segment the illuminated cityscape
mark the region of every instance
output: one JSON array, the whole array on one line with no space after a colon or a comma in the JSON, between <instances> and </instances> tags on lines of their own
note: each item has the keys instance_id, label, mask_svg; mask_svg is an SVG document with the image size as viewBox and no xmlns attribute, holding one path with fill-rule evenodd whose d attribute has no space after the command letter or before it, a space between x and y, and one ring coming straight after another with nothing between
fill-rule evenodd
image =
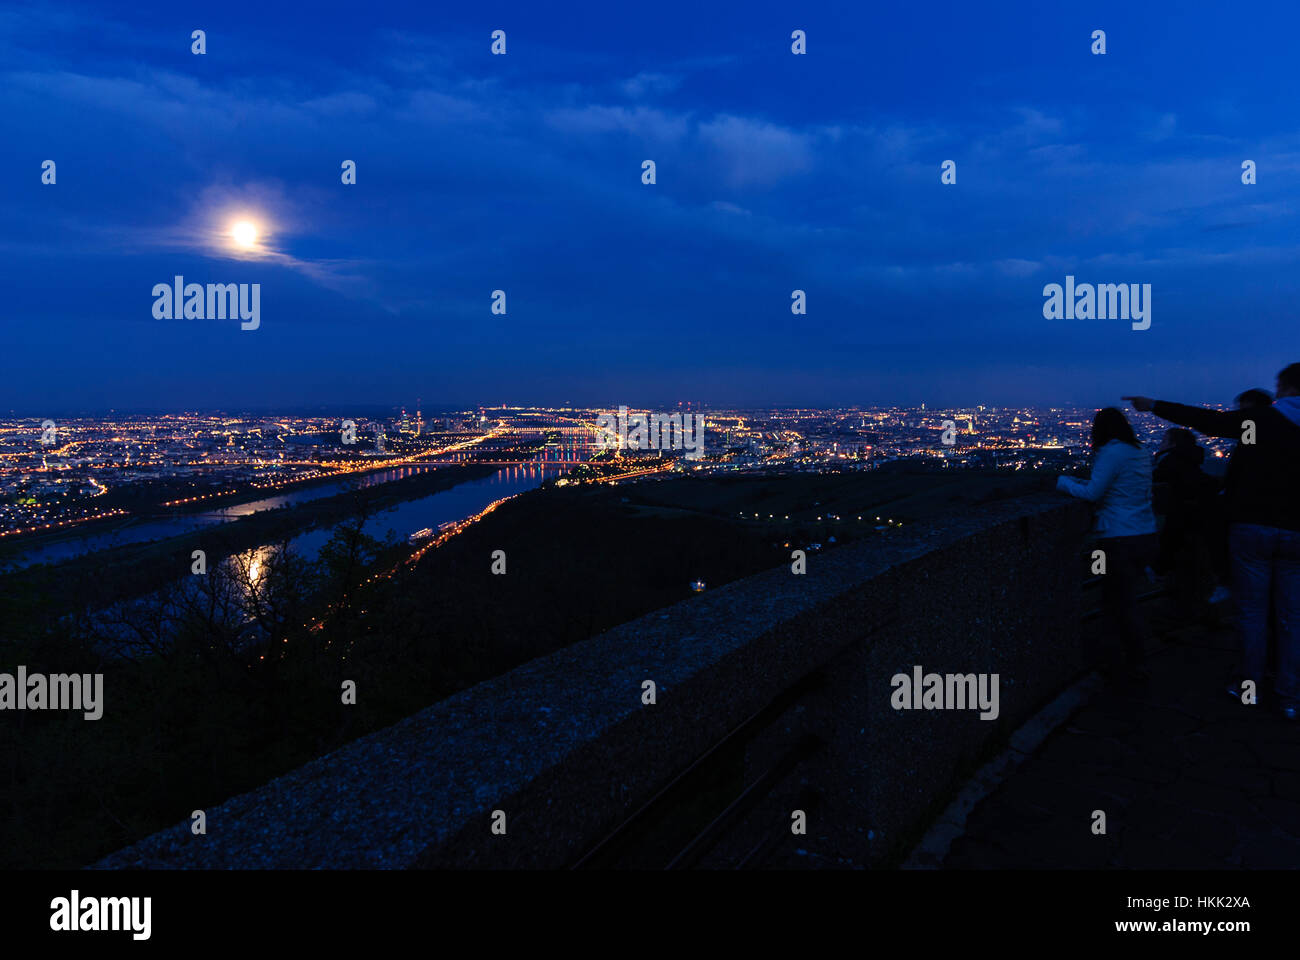
<instances>
[{"instance_id":1,"label":"illuminated cityscape","mask_svg":"<svg viewBox=\"0 0 1300 960\"><path fill-rule=\"evenodd\" d=\"M392 4L83 5L18 1L0 12L5 340L0 409L0 867L18 881L0 906L7 942L107 944L155 938L170 947L438 943L570 927L606 943L696 931L715 898L639 899L634 874L755 871L782 905L730 928L808 927L782 877L844 872L888 942L940 951L1142 934L1287 931L1278 872L1300 867L1300 373L1293 217L1300 194L1293 84L1297 7L1115 4ZM813 901L812 930L859 916ZM589 872L577 898L550 877Z\"/></svg>"},{"instance_id":2,"label":"illuminated cityscape","mask_svg":"<svg viewBox=\"0 0 1300 960\"><path fill-rule=\"evenodd\" d=\"M656 469L701 473L752 472L781 473L876 469L897 461L953 469L1037 470L1060 471L1077 464L1087 449L1092 411L1059 408L1027 409L984 407L939 410L920 408L707 410L703 457L688 460L673 450L600 451L593 445L599 409L499 407L442 411L426 421L422 413L353 419L354 442L345 442L342 418L245 416L205 413L78 418L58 422L29 419L0 419L0 537L30 535L96 523L130 524L132 516L217 506L348 477L378 475L397 468L479 463L553 468L555 476L586 466L571 479L630 479L646 469L624 465L642 458L664 461ZM1159 424L1143 422L1145 443L1158 444ZM1227 446L1209 441L1213 457L1224 457Z\"/></svg>"}]
</instances>

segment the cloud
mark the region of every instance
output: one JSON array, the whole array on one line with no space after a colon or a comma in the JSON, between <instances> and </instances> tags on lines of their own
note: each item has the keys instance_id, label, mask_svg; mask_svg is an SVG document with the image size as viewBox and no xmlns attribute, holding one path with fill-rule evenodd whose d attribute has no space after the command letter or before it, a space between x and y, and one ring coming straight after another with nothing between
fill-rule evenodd
<instances>
[{"instance_id":1,"label":"cloud","mask_svg":"<svg viewBox=\"0 0 1300 960\"><path fill-rule=\"evenodd\" d=\"M1036 261L1014 258L1008 258L992 262L994 267L1007 276L1018 277L1030 276L1042 268L1042 264Z\"/></svg>"},{"instance_id":2,"label":"cloud","mask_svg":"<svg viewBox=\"0 0 1300 960\"><path fill-rule=\"evenodd\" d=\"M368 94L354 91L343 91L308 100L302 103L302 107L307 111L334 118L352 115L373 113L379 106L375 98Z\"/></svg>"},{"instance_id":3,"label":"cloud","mask_svg":"<svg viewBox=\"0 0 1300 960\"><path fill-rule=\"evenodd\" d=\"M569 134L586 135L616 132L633 134L650 141L675 142L685 137L690 127L689 118L682 114L673 114L654 108L639 106L631 109L620 106L592 105L579 108L564 108L546 113L546 122L555 129Z\"/></svg>"},{"instance_id":4,"label":"cloud","mask_svg":"<svg viewBox=\"0 0 1300 960\"><path fill-rule=\"evenodd\" d=\"M812 168L814 160L811 136L767 122L731 115L721 115L700 125L698 131L701 141L711 148L723 166L725 179L734 187L770 185L790 175L805 173Z\"/></svg>"},{"instance_id":5,"label":"cloud","mask_svg":"<svg viewBox=\"0 0 1300 960\"><path fill-rule=\"evenodd\" d=\"M747 216L753 216L752 211L730 202L714 200L708 205L713 209L721 212Z\"/></svg>"},{"instance_id":6,"label":"cloud","mask_svg":"<svg viewBox=\"0 0 1300 960\"><path fill-rule=\"evenodd\" d=\"M114 143L93 158L60 158L60 184L90 186L83 201L56 211L19 204L3 218L11 242L29 220L83 252L185 249L223 257L191 210L225 209L212 190L246 198L264 188L276 262L350 297L380 292L388 309L457 303L449 289L499 272L588 285L613 250L653 237L656 260L685 287L706 261L751 290L779 270L861 301L882 278L901 277L925 292L932 281L971 288L1015 284L1051 263L1077 264L1108 256L1146 265L1229 262L1247 221L1279 234L1251 238L1250 263L1277 246L1292 202L1286 192L1270 193L1278 213L1270 218L1244 204L1253 195L1238 183L1240 158L1257 158L1269 190L1286 191L1285 172L1300 170L1300 143L1287 135L1261 141L1248 153L1238 141L1199 136L1172 113L1159 118L1139 108L1090 114L1086 105L1002 101L971 116L905 108L860 124L851 108L781 115L771 99L714 98L703 82L688 111L642 102L674 93L701 70L741 71L745 64L665 62L637 71L612 60L576 79L568 59L539 76L516 75L516 60L495 64L478 48L471 58L446 40L370 35L379 42L348 72L304 72L247 60L244 73L196 74L152 69L148 61L35 68L30 60L0 79L0 110L24 118L24 141L44 143L85 132L86 144ZM1143 130L1199 146L1195 154L1153 161ZM360 187L340 187L337 164L345 157L358 159ZM937 165L950 157L960 163L960 186L940 188ZM659 185L641 187L638 164L648 156L661 164ZM1193 252L1176 248L1203 238L1210 249Z\"/></svg>"},{"instance_id":7,"label":"cloud","mask_svg":"<svg viewBox=\"0 0 1300 960\"><path fill-rule=\"evenodd\" d=\"M641 99L651 96L661 96L675 91L680 85L682 81L682 76L644 71L620 83L620 88L624 95L632 99Z\"/></svg>"},{"instance_id":8,"label":"cloud","mask_svg":"<svg viewBox=\"0 0 1300 960\"><path fill-rule=\"evenodd\" d=\"M1176 131L1177 123L1177 116L1172 113L1165 113L1143 132L1143 138L1153 142L1166 140L1173 136Z\"/></svg>"}]
</instances>

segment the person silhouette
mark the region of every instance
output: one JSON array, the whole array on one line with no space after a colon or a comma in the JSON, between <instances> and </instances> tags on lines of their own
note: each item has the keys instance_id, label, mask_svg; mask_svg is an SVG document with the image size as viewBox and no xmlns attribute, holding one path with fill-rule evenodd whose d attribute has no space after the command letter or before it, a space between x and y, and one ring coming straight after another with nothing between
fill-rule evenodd
<instances>
[{"instance_id":1,"label":"person silhouette","mask_svg":"<svg viewBox=\"0 0 1300 960\"><path fill-rule=\"evenodd\" d=\"M1157 526L1152 507L1152 462L1139 443L1128 420L1118 408L1108 407L1095 414L1091 438L1093 458L1091 475L1086 483L1065 475L1058 478L1057 488L1062 492L1097 504L1096 517L1092 533L1105 559L1105 574L1102 578L1103 606L1119 640L1119 653L1108 643L1103 651L1103 672L1112 679L1144 680L1146 624L1138 605L1138 588L1145 568L1155 559Z\"/></svg>"},{"instance_id":2,"label":"person silhouette","mask_svg":"<svg viewBox=\"0 0 1300 960\"><path fill-rule=\"evenodd\" d=\"M1162 401L1143 396L1125 396L1135 408L1211 436L1238 439L1226 492L1233 593L1238 609L1239 659L1230 692L1242 697L1245 681L1252 682L1259 697L1265 684L1270 611L1277 630L1278 664L1273 690L1281 716L1294 721L1300 711L1300 363L1292 363L1277 374L1275 403L1254 405L1227 412Z\"/></svg>"}]
</instances>

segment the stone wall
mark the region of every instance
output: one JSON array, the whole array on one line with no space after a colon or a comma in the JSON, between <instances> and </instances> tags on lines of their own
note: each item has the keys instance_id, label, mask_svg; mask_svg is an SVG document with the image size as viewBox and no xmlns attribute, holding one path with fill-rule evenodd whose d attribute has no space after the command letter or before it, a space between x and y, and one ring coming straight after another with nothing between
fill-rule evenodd
<instances>
[{"instance_id":1,"label":"stone wall","mask_svg":"<svg viewBox=\"0 0 1300 960\"><path fill-rule=\"evenodd\" d=\"M912 527L810 557L806 576L783 567L704 593L482 683L208 811L206 836L194 837L185 821L101 861L96 867L265 868L559 867L571 863L730 731L812 673L826 680L749 745L744 767L757 775L797 737L813 732L823 746L767 794L722 846L736 846L769 832L778 845L768 862L798 864L798 857L817 857L819 864L851 866L891 864L951 791L1007 733L1061 689L1082 667L1079 638L1080 592L1086 570L1081 544L1087 513L1082 505L1049 495L990 504L964 516ZM999 673L1000 717L981 721L977 711L894 711L889 678L916 665L937 673ZM790 836L790 804L812 787L820 798L806 837ZM507 834L491 833L492 810L506 811ZM657 704L642 705L644 680L657 685Z\"/></svg>"}]
</instances>

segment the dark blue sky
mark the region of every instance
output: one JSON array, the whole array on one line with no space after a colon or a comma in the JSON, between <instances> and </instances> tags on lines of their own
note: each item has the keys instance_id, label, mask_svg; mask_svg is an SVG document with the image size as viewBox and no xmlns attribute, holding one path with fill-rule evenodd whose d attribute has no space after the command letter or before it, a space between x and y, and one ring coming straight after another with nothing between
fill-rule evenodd
<instances>
[{"instance_id":1,"label":"dark blue sky","mask_svg":"<svg viewBox=\"0 0 1300 960\"><path fill-rule=\"evenodd\" d=\"M1295 5L1127 4L601 3L126 5L112 13L62 3L0 8L0 99L4 348L0 353L0 410L36 415L80 409L167 408L497 402L784 404L1110 403L1128 391L1220 402L1299 358L1296 204L1300 191ZM261 329L245 333L231 320L154 320L152 286L178 274L193 282L261 283ZM1042 287L1070 274L1080 282L1152 284L1152 329L1138 333L1120 320L1044 320ZM202 239L234 210L252 211L268 224L268 257L241 260ZM807 290L808 316L790 314L790 292ZM808 32L808 55L790 54L792 29ZM358 185L340 184L341 161L358 162ZM490 33L507 31L507 56L490 55ZM189 53L194 28L207 30L207 55ZM1090 54L1092 30L1107 31L1107 55ZM642 160L657 161L657 185L640 183ZM957 161L957 185L940 184L940 164ZM43 160L57 161L57 185L40 184ZM509 297L506 317L489 312L495 288ZM1240 183L1244 159L1258 163L1258 184Z\"/></svg>"}]
</instances>

